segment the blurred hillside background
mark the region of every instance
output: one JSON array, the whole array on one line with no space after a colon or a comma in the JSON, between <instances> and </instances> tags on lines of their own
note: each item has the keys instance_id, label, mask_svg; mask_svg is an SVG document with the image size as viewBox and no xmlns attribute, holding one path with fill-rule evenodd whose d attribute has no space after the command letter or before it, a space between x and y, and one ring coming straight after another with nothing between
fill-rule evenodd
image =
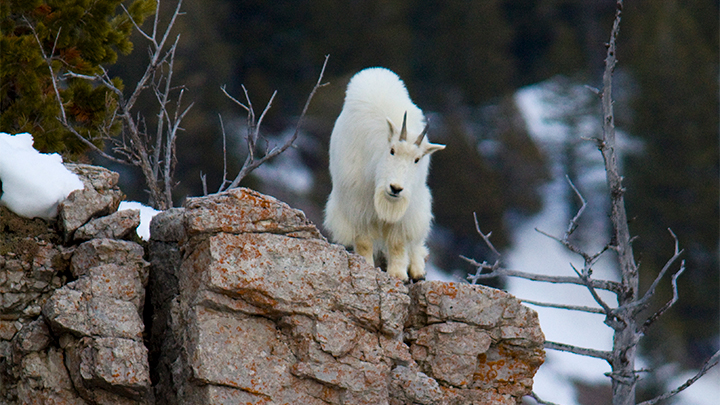
<instances>
[{"instance_id":1,"label":"blurred hillside background","mask_svg":"<svg viewBox=\"0 0 720 405\"><path fill-rule=\"evenodd\" d=\"M611 0L429 0L282 1L186 0L174 31L181 34L176 58L174 83L187 86L186 100L195 102L177 144L178 163L175 205L181 205L185 197L202 195L201 174L206 174L209 192L217 189L223 177L223 145L218 114L222 115L227 130L228 172L235 174L244 158L245 114L219 90L225 84L229 93L242 100L241 83L247 88L256 110L261 110L275 89L279 92L263 124L263 134L271 144L290 137L302 107L319 74L325 55L330 55L324 80L331 84L317 91L296 146L255 172L241 184L265 192L303 210L318 225L322 224L322 212L330 187L327 148L333 124L342 107L345 87L353 73L369 66L384 66L401 75L414 101L430 117L430 141L447 144L447 150L434 155L429 183L433 191L436 223L430 242L434 267L462 278L474 269L458 256L494 260L476 233L471 213L476 212L483 231L493 231L493 243L504 252L511 249L512 232L543 208L542 190L553 177L553 158L592 203L577 236L581 245L609 239L604 180L587 175L588 161L600 157L590 142L581 139L601 130L599 102L591 92L571 95L584 85L599 87L615 3ZM671 362L695 369L719 347L719 209L718 80L719 76L718 1L639 0L626 2L618 45L619 64L616 73L616 121L628 144L624 170L629 215L644 285L649 285L672 253L673 243L667 228L677 233L688 269L679 280L680 301L651 329L643 347L648 369ZM517 91L540 84L551 93L558 108L555 120L567 129L561 142L545 145L530 133L526 116L518 105ZM110 73L131 85L142 75L147 58L143 37L134 34L135 51L110 66ZM147 201L140 172L94 160L122 173L120 186L130 200ZM671 296L668 279L656 301L655 311ZM559 192L568 204L578 204L567 188ZM176 4L164 0L164 12L169 16ZM154 111L154 100L147 99L147 111ZM652 394L652 383L638 399ZM492 280L492 285L503 288L504 280Z\"/></svg>"}]
</instances>

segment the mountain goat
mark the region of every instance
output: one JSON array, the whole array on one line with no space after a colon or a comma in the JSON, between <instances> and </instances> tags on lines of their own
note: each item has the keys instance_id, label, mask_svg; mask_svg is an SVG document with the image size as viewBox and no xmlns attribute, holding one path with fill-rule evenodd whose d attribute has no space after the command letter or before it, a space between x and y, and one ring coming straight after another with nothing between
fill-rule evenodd
<instances>
[{"instance_id":1,"label":"mountain goat","mask_svg":"<svg viewBox=\"0 0 720 405\"><path fill-rule=\"evenodd\" d=\"M415 280L425 276L425 261L428 251L425 245L432 219L431 206L431 195L426 183L429 166L429 155L446 147L426 140L427 126L423 113L411 100L403 82L395 73L384 68L367 68L355 74L349 82L342 111L338 117L331 135L329 152L330 160L329 166L332 182L332 190L326 206L324 223L335 242L354 246L355 252L363 256L374 267L374 251L382 249L387 257L389 274L402 280L408 280L408 274Z\"/></svg>"}]
</instances>

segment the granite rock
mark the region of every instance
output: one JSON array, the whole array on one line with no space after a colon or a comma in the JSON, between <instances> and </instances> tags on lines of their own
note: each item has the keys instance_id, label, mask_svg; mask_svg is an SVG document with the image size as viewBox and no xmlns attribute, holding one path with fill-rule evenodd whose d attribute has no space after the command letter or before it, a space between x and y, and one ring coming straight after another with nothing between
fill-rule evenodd
<instances>
[{"instance_id":1,"label":"granite rock","mask_svg":"<svg viewBox=\"0 0 720 405\"><path fill-rule=\"evenodd\" d=\"M124 195L117 186L119 174L100 167L81 164L66 164L67 168L79 176L84 185L83 189L73 191L64 201L59 204L59 224L66 242L71 240L76 230L93 218L109 215L116 211Z\"/></svg>"},{"instance_id":2,"label":"granite rock","mask_svg":"<svg viewBox=\"0 0 720 405\"><path fill-rule=\"evenodd\" d=\"M242 188L227 193L189 200L183 209L157 215L151 231L150 256L165 259L152 261L150 297L158 297L162 308L155 318L163 327L152 328L150 346L173 350L160 350L157 369L173 374L161 376L155 389L157 403L358 404L519 404L531 388L533 375L544 359L543 338L535 313L510 295L487 287L423 281L408 287L340 246L328 243L299 212L270 197Z\"/></svg>"},{"instance_id":3,"label":"granite rock","mask_svg":"<svg viewBox=\"0 0 720 405\"><path fill-rule=\"evenodd\" d=\"M74 237L77 240L87 240L100 238L119 239L126 239L131 238L136 234L136 230L140 223L140 210L124 210L115 212L107 216L93 219L76 230Z\"/></svg>"}]
</instances>

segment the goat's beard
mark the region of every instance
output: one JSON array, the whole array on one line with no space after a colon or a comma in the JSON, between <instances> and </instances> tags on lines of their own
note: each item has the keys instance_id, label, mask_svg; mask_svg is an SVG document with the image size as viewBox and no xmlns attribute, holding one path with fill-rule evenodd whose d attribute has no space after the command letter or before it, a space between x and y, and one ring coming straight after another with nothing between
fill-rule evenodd
<instances>
[{"instance_id":1,"label":"goat's beard","mask_svg":"<svg viewBox=\"0 0 720 405\"><path fill-rule=\"evenodd\" d=\"M391 223L398 222L404 215L409 205L408 197L404 195L397 197L390 197L387 193L384 187L378 187L375 189L374 200L374 205L376 213L381 220Z\"/></svg>"}]
</instances>

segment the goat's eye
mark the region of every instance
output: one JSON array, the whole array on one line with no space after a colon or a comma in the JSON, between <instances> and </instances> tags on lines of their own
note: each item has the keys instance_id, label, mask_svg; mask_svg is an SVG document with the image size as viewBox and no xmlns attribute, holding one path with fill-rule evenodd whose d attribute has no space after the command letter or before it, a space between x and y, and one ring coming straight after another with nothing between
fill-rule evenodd
<instances>
[{"instance_id":1,"label":"goat's eye","mask_svg":"<svg viewBox=\"0 0 720 405\"><path fill-rule=\"evenodd\" d=\"M418 164L417 163L419 162L420 158L416 158L414 161L414 163Z\"/></svg>"},{"instance_id":2,"label":"goat's eye","mask_svg":"<svg viewBox=\"0 0 720 405\"><path fill-rule=\"evenodd\" d=\"M394 148L391 148L390 153L392 155L396 154L395 153L395 152Z\"/></svg>"}]
</instances>

